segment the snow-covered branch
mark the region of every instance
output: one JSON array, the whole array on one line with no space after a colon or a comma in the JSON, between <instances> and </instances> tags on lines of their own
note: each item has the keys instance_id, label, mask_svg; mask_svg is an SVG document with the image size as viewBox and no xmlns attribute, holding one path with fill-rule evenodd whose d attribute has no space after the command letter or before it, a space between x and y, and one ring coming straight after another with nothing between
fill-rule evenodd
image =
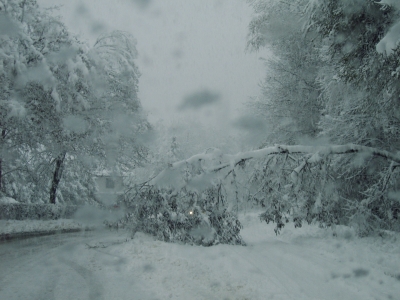
<instances>
[{"instance_id":1,"label":"snow-covered branch","mask_svg":"<svg viewBox=\"0 0 400 300\"><path fill-rule=\"evenodd\" d=\"M370 147L352 144L347 144L345 145L313 146L297 145L277 145L256 150L243 152L240 152L234 155L226 155L219 153L217 157L212 153L204 153L195 155L185 160L179 161L172 164L169 169L179 169L183 166L189 164L194 164L195 162L210 161L214 161L218 159L223 162L212 166L209 171L217 172L230 166L234 167L243 162L252 159L260 159L265 158L270 155L279 154L313 154L308 160L309 163L315 163L329 155L342 154L361 153L367 156L378 156L394 162L400 163L400 155L388 151Z\"/></svg>"},{"instance_id":2,"label":"snow-covered branch","mask_svg":"<svg viewBox=\"0 0 400 300\"><path fill-rule=\"evenodd\" d=\"M292 177L296 177L304 168L308 163L313 164L320 162L326 157L330 155L336 155L360 153L365 157L372 156L376 156L381 157L393 162L400 164L400 156L399 154L375 148L352 144L344 145L313 146L297 145L277 145L256 150L243 152L232 155L224 154L220 150L207 151L203 153L195 155L185 160L178 161L170 165L151 180L149 182L150 185L168 186L173 186L177 189L187 185L191 181L201 181L203 185L207 185L205 181L211 181L217 177L217 173L223 170L227 171L227 176L237 166L249 160L256 159L264 159L271 155L292 154L304 154L302 161L297 168L293 169ZM199 169L198 175L186 181L182 176L184 169L189 166Z\"/></svg>"}]
</instances>

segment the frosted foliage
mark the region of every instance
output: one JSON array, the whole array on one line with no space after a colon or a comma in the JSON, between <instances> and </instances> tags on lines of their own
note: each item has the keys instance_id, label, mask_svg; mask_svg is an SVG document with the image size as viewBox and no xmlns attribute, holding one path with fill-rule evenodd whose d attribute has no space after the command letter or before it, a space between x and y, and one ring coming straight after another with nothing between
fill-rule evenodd
<instances>
[{"instance_id":1,"label":"frosted foliage","mask_svg":"<svg viewBox=\"0 0 400 300\"><path fill-rule=\"evenodd\" d=\"M372 153L396 153L399 145L399 106L398 101L399 87L399 1L327 0L306 1L250 1L256 13L249 27L248 43L252 50L267 47L273 50L275 56L265 59L267 71L262 87L262 94L254 98L250 105L255 114L265 119L267 127L262 145L280 143L313 145L318 145L354 143L381 150ZM397 158L393 161L385 154L371 157L363 151L357 151L357 155L328 155L325 150L302 156L302 162L295 155L288 155L286 159L274 157L257 166L254 175L255 190L250 193L255 202L268 206L262 220L277 223L276 232L292 217L297 226L297 221L320 222L321 226L331 226L337 224L351 224L362 236L381 229L399 230L398 216L399 206L393 194L399 189L398 184ZM285 26L287 33L284 40L274 26L287 21L291 24L302 23L300 27ZM300 150L302 147L293 146L293 151ZM277 16L283 17L281 21L276 22Z\"/></svg>"},{"instance_id":2,"label":"frosted foliage","mask_svg":"<svg viewBox=\"0 0 400 300\"><path fill-rule=\"evenodd\" d=\"M17 84L19 87L23 87L27 84L31 82L37 82L44 85L43 86L47 89L53 88L52 91L54 99L58 97L54 95L56 94L54 87L55 85L55 79L49 67L46 62L42 62L31 68L26 69L25 65L21 65L19 72L19 76L17 80ZM55 99L55 101L59 102L59 100Z\"/></svg>"},{"instance_id":3,"label":"frosted foliage","mask_svg":"<svg viewBox=\"0 0 400 300\"><path fill-rule=\"evenodd\" d=\"M82 117L74 115L70 115L63 118L63 122L65 130L66 130L73 133L81 134L86 132L88 128L88 124L87 123Z\"/></svg>"},{"instance_id":4,"label":"frosted foliage","mask_svg":"<svg viewBox=\"0 0 400 300\"><path fill-rule=\"evenodd\" d=\"M400 202L400 191L393 191L389 193L388 196L391 199L395 201Z\"/></svg>"},{"instance_id":5,"label":"frosted foliage","mask_svg":"<svg viewBox=\"0 0 400 300\"><path fill-rule=\"evenodd\" d=\"M379 3L379 4L384 5L394 6L395 8L400 9L400 1L398 0L380 0Z\"/></svg>"},{"instance_id":6,"label":"frosted foliage","mask_svg":"<svg viewBox=\"0 0 400 300\"><path fill-rule=\"evenodd\" d=\"M22 1L11 0L0 2L0 23L8 26L0 26L0 154L0 188L1 192L22 202L42 202L79 204L96 202L93 168L107 168L119 171L122 164L125 169L132 168L140 163L146 157L146 148L138 140L149 128L137 94L139 72L134 60L137 56L135 41L131 35L118 31L102 35L94 47L90 47L71 34L59 18L51 15L54 10L41 10L34 0Z\"/></svg>"},{"instance_id":7,"label":"frosted foliage","mask_svg":"<svg viewBox=\"0 0 400 300\"><path fill-rule=\"evenodd\" d=\"M396 22L395 22L386 34L380 41L377 45L376 50L380 53L386 54L388 55L392 54L393 50L396 49L400 40L400 20ZM400 1L396 0L381 0L379 3L384 6L386 5L394 7L398 10L400 10Z\"/></svg>"},{"instance_id":8,"label":"frosted foliage","mask_svg":"<svg viewBox=\"0 0 400 300\"><path fill-rule=\"evenodd\" d=\"M143 183L133 184L123 201L129 212L126 218L120 221L122 225L130 227L133 231L140 230L150 233L165 241L182 242L209 246L220 243L237 244L242 244L243 242L239 234L241 226L232 208L231 192L224 186L223 174L211 171L216 167L227 163L228 158L219 149L210 149L186 160L171 164L152 179Z\"/></svg>"},{"instance_id":9,"label":"frosted foliage","mask_svg":"<svg viewBox=\"0 0 400 300\"><path fill-rule=\"evenodd\" d=\"M13 20L8 16L2 13L0 13L0 35L2 35L12 37L17 35L20 31L18 26L14 20Z\"/></svg>"},{"instance_id":10,"label":"frosted foliage","mask_svg":"<svg viewBox=\"0 0 400 300\"><path fill-rule=\"evenodd\" d=\"M1 197L0 200L0 204L18 204L19 202L12 198L8 197Z\"/></svg>"},{"instance_id":11,"label":"frosted foliage","mask_svg":"<svg viewBox=\"0 0 400 300\"><path fill-rule=\"evenodd\" d=\"M172 186L178 189L184 186L185 184L184 180L181 175L182 171L181 170L173 169L166 169L159 174L155 182L156 185L161 188Z\"/></svg>"},{"instance_id":12,"label":"frosted foliage","mask_svg":"<svg viewBox=\"0 0 400 300\"><path fill-rule=\"evenodd\" d=\"M20 118L25 116L26 114L26 110L22 103L19 101L15 99L10 99L7 104L9 109L6 118L11 118L15 117Z\"/></svg>"},{"instance_id":13,"label":"frosted foliage","mask_svg":"<svg viewBox=\"0 0 400 300\"><path fill-rule=\"evenodd\" d=\"M394 50L398 47L398 44L400 40L400 21L399 21L390 28L388 32L376 46L376 49L379 53L388 55L392 54Z\"/></svg>"},{"instance_id":14,"label":"frosted foliage","mask_svg":"<svg viewBox=\"0 0 400 300\"><path fill-rule=\"evenodd\" d=\"M279 233L287 222L293 221L296 227L301 227L303 222L312 223L316 222L322 227L334 226L345 222L354 226L361 235L372 231L372 219L375 228L388 228L395 229L400 226L397 220L392 217L393 213L378 213L367 205L379 205L377 196L374 191L382 189L382 185L391 177L397 178L396 173L388 177L387 173L377 174L373 187L364 191L366 197L360 207L346 200L348 189L341 187L343 183L341 177L335 177L338 172L356 172L363 168L358 165L348 166L343 169L339 155L357 153L365 160L375 157L385 158L394 162L400 162L398 154L372 148L349 144L332 146L288 146L282 145L228 155L216 149L212 149L184 160L171 164L164 170L150 180L133 186L124 201L131 214L124 222L137 229L148 225L150 233L160 235L155 230L167 222L168 226L160 238L172 241L190 241L187 230L195 225L200 227L211 226L207 232L218 232L223 231L228 235L226 241L232 242L232 232L226 232L223 223L212 223L214 212L222 213L221 218L228 218L247 206L263 207L266 211L260 216L263 221L276 223L275 233ZM175 223L188 213L200 217L195 223L190 223L186 216L179 226ZM392 203L392 211L397 211L399 206L386 199L387 204ZM212 243L221 242L221 238L217 233ZM394 189L396 185L391 180L387 188ZM356 160L357 156L350 159Z\"/></svg>"}]
</instances>

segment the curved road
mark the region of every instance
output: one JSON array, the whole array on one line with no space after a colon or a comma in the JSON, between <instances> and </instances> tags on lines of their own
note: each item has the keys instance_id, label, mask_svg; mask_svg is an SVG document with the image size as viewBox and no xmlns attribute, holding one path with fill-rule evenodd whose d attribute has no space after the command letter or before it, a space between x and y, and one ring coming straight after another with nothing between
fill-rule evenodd
<instances>
[{"instance_id":1,"label":"curved road","mask_svg":"<svg viewBox=\"0 0 400 300\"><path fill-rule=\"evenodd\" d=\"M0 299L58 300L71 299L108 300L139 299L143 300L170 299L262 300L266 299L295 300L349 300L400 299L400 274L395 273L400 260L395 251L391 254L373 252L369 249L352 246L357 243L322 239L301 239L297 242L287 242L278 239L262 224L255 223L242 231L248 247L224 245L209 247L200 247L160 242L142 233L137 233L132 241L125 232L83 232L32 238L0 243ZM393 273L383 272L384 265L393 267Z\"/></svg>"},{"instance_id":2,"label":"curved road","mask_svg":"<svg viewBox=\"0 0 400 300\"><path fill-rule=\"evenodd\" d=\"M37 237L0 243L0 299L24 299L41 300L88 299L92 300L113 299L154 299L150 293L143 291L143 283L138 283L132 278L123 278L123 273L119 272L124 259L111 254L107 253L107 246L122 243L126 240L125 236L109 232L83 232Z\"/></svg>"}]
</instances>

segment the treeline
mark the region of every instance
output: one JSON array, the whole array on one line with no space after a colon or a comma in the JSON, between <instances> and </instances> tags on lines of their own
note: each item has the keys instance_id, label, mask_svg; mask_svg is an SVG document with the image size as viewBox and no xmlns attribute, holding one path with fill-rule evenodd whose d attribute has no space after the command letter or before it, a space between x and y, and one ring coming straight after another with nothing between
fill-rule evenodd
<instances>
[{"instance_id":1,"label":"treeline","mask_svg":"<svg viewBox=\"0 0 400 300\"><path fill-rule=\"evenodd\" d=\"M60 19L52 16L54 11L40 9L35 0L0 0L0 195L11 197L21 202L32 203L43 202L77 204L95 201L94 171L106 169L119 172L131 169L141 163L147 154L147 150L139 141L140 135L148 131L150 127L143 113L138 96L138 82L140 74L134 60L137 55L134 38L126 32L115 31L99 37L93 46L89 46L72 35Z\"/></svg>"},{"instance_id":2,"label":"treeline","mask_svg":"<svg viewBox=\"0 0 400 300\"><path fill-rule=\"evenodd\" d=\"M264 47L271 50L272 55L265 60L266 76L261 86L262 94L249 104L254 113L266 121L267 128L262 146L280 143L322 145L351 143L371 147L396 153L400 148L400 63L399 30L400 9L394 1L352 0L299 0L291 1L269 0L249 0L255 13L249 27L248 48L255 51ZM356 225L362 235L377 229L400 230L399 164L382 156L356 154L327 157L316 164L306 164L301 170L300 179L295 183L286 178L294 171L290 167L300 165L310 157L289 156L276 159L269 158L257 166L252 181L258 188L256 195L251 193L249 197L269 208L263 217L267 221L274 221L283 225L284 215L307 221L320 220L324 225L349 224ZM307 208L297 217L294 207L300 203Z\"/></svg>"}]
</instances>

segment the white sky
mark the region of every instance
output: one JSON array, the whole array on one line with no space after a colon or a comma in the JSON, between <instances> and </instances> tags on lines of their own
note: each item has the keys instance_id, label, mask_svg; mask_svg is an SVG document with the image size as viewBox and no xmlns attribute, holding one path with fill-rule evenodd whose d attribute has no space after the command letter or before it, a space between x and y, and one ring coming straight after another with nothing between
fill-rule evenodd
<instances>
[{"instance_id":1,"label":"white sky","mask_svg":"<svg viewBox=\"0 0 400 300\"><path fill-rule=\"evenodd\" d=\"M94 40L102 31L115 29L129 31L137 39L139 56L137 63L142 74L139 85L140 91L140 98L144 108L148 112L150 121L155 122L161 120L169 121L178 119L199 121L220 126L228 125L238 114L242 103L259 93L258 83L264 76L265 69L262 62L258 58L266 55L261 53L245 53L247 29L253 11L244 0L83 0L38 0L39 5L46 7L63 4L59 11L70 30L93 44ZM202 89L206 89L221 94L221 99L218 103L196 111L177 109L184 97Z\"/></svg>"}]
</instances>

